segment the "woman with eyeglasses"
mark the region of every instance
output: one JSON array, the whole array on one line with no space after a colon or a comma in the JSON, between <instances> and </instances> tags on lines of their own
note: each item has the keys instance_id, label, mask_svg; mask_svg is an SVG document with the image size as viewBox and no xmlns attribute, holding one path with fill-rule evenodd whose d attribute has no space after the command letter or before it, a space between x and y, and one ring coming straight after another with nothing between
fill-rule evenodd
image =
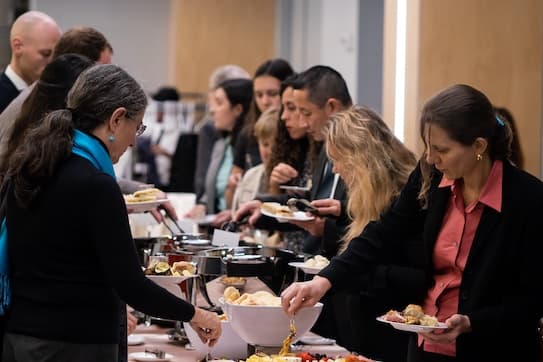
<instances>
[{"instance_id":1,"label":"woman with eyeglasses","mask_svg":"<svg viewBox=\"0 0 543 362\"><path fill-rule=\"evenodd\" d=\"M113 172L113 165L145 129L141 122L147 102L146 94L132 77L116 65L96 65L81 73L68 95L65 108L48 113L41 122L28 130L12 156L1 188L7 192L7 208L0 240L7 242L9 273L9 282L10 300L6 323L2 361L118 361L120 307L125 303L146 314L171 320L190 321L202 340L213 346L221 332L220 321L217 315L195 307L158 286L143 274L131 235L125 203Z\"/></svg>"}]
</instances>

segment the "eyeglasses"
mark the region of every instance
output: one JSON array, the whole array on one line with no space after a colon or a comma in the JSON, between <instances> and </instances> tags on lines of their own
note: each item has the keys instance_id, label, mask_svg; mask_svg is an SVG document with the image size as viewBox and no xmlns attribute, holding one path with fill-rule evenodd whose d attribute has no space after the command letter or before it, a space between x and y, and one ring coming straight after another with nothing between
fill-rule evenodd
<instances>
[{"instance_id":1,"label":"eyeglasses","mask_svg":"<svg viewBox=\"0 0 543 362\"><path fill-rule=\"evenodd\" d=\"M136 132L136 136L141 136L145 131L147 127L145 124L141 123L142 124L139 124L137 129Z\"/></svg>"}]
</instances>

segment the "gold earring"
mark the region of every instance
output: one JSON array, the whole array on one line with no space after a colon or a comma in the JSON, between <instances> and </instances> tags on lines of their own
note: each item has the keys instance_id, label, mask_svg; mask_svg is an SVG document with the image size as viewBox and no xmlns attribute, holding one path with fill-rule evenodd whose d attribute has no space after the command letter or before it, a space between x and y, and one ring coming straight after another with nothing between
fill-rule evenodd
<instances>
[{"instance_id":1,"label":"gold earring","mask_svg":"<svg viewBox=\"0 0 543 362\"><path fill-rule=\"evenodd\" d=\"M476 160L479 161L481 161L483 157L482 156L479 152L476 156Z\"/></svg>"}]
</instances>

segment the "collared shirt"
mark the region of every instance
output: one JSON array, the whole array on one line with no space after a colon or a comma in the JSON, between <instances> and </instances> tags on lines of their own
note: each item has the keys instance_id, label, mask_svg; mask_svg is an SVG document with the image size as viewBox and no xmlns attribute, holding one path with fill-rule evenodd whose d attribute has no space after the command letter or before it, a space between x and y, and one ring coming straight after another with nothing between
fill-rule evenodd
<instances>
[{"instance_id":1,"label":"collared shirt","mask_svg":"<svg viewBox=\"0 0 543 362\"><path fill-rule=\"evenodd\" d=\"M14 85L18 91L21 91L27 88L29 85L17 74L15 72L10 65L8 65L5 70L6 75Z\"/></svg>"},{"instance_id":2,"label":"collared shirt","mask_svg":"<svg viewBox=\"0 0 543 362\"><path fill-rule=\"evenodd\" d=\"M478 199L468 205L464 204L462 190L457 180L452 181L443 177L438 187L440 188L451 187L451 194L441 229L437 237L433 252L434 278L435 284L428 292L423 307L426 314L435 315L439 321L443 322L458 311L459 293L462 276L484 208L490 207L501 213L502 198L503 162L495 161ZM425 351L452 356L456 356L456 344L433 344L426 341L423 346ZM419 337L419 346L423 338Z\"/></svg>"}]
</instances>

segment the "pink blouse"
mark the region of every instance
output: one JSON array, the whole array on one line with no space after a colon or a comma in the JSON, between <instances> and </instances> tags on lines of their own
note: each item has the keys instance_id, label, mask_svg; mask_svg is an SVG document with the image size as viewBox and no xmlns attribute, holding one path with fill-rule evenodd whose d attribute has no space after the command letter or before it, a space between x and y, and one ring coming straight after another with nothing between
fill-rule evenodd
<instances>
[{"instance_id":1,"label":"pink blouse","mask_svg":"<svg viewBox=\"0 0 543 362\"><path fill-rule=\"evenodd\" d=\"M426 314L435 315L441 323L458 312L459 294L463 271L485 206L490 207L501 213L502 197L503 165L501 161L494 161L491 171L478 199L472 203L466 206L463 199L462 192L457 180L452 181L443 177L438 188L451 187L451 195L439 234L433 250L434 277L434 286L429 290L424 302L423 308ZM433 344L429 342L424 342L423 349L428 352L452 356L456 356L456 344ZM419 347L423 342L422 337L418 336Z\"/></svg>"}]
</instances>

